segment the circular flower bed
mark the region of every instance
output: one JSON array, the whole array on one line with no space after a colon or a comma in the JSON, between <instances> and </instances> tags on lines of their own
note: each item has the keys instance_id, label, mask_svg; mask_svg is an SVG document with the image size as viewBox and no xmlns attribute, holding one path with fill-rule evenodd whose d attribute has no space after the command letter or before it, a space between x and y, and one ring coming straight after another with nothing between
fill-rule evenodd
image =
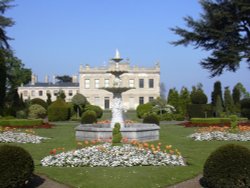
<instances>
[{"instance_id":1,"label":"circular flower bed","mask_svg":"<svg viewBox=\"0 0 250 188\"><path fill-rule=\"evenodd\" d=\"M65 152L55 155L51 155L44 158L41 161L42 166L49 166L72 167L86 166L95 167L99 166L106 167L115 167L120 166L124 167L139 166L150 166L148 165L156 166L177 165L186 166L182 156L168 154L161 151L154 151L148 150L141 148L136 147L129 144L125 144L121 146L113 146L109 143L103 143L105 144L92 146L73 151Z\"/></svg>"},{"instance_id":2,"label":"circular flower bed","mask_svg":"<svg viewBox=\"0 0 250 188\"><path fill-rule=\"evenodd\" d=\"M32 134L29 134L21 132L7 131L3 131L5 132L0 133L0 142L5 143L35 143L35 144L43 142L41 141L49 138L37 136Z\"/></svg>"}]
</instances>

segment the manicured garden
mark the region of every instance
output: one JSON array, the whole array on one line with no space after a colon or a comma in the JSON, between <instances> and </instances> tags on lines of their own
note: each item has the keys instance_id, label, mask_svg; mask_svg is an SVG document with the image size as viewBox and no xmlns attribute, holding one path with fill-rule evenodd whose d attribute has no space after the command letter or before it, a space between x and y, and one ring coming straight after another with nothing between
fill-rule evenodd
<instances>
[{"instance_id":1,"label":"manicured garden","mask_svg":"<svg viewBox=\"0 0 250 188\"><path fill-rule=\"evenodd\" d=\"M234 141L195 141L188 137L190 135L196 132L197 128L193 127L187 128L183 126L160 124L161 128L160 133L160 138L159 142L154 142L148 143L156 145L160 142L162 146L168 145L172 145L173 148L176 148L180 151L186 162L187 166L146 166L124 167L45 167L41 165L41 160L45 157L51 154L51 151L56 152L52 154L60 153L64 151L69 151L79 149L79 143L75 140L74 127L79 123L65 122L63 123L55 123L54 127L50 129L35 129L35 135L45 137L52 138L43 141L42 143L36 144L28 143L24 144L12 143L8 143L8 145L16 145L24 148L29 151L33 158L35 163L35 173L47 175L50 178L73 187L128 187L164 187L189 179L197 175L202 173L204 163L210 153L220 146L230 143L236 143L247 147L250 149L249 141L244 142Z\"/></svg>"}]
</instances>

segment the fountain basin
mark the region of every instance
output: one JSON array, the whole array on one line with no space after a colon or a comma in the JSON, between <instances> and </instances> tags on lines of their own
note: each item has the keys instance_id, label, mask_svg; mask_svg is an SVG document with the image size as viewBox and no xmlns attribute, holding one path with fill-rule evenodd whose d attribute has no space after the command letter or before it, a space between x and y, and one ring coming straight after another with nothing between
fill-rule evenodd
<instances>
[{"instance_id":1,"label":"fountain basin","mask_svg":"<svg viewBox=\"0 0 250 188\"><path fill-rule=\"evenodd\" d=\"M152 141L159 140L159 132L160 128L158 125L154 124L150 124L136 123L138 124L134 124L126 125L120 129L123 138L127 138L129 142L130 141L134 140L143 141ZM75 128L76 132L76 140L78 141L91 140L95 140L99 139L102 140L106 140L112 138L112 129L110 125L111 124L81 124Z\"/></svg>"}]
</instances>

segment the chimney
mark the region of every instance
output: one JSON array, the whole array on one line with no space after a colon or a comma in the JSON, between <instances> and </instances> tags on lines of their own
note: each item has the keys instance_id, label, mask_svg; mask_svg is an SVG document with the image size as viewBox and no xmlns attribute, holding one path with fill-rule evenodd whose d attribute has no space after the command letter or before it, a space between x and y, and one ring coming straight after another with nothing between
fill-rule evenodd
<instances>
[{"instance_id":1,"label":"chimney","mask_svg":"<svg viewBox=\"0 0 250 188\"><path fill-rule=\"evenodd\" d=\"M78 83L78 80L77 75L73 75L72 78L72 83Z\"/></svg>"},{"instance_id":2,"label":"chimney","mask_svg":"<svg viewBox=\"0 0 250 188\"><path fill-rule=\"evenodd\" d=\"M49 76L47 74L45 77L45 81L44 79L45 83L49 83Z\"/></svg>"}]
</instances>

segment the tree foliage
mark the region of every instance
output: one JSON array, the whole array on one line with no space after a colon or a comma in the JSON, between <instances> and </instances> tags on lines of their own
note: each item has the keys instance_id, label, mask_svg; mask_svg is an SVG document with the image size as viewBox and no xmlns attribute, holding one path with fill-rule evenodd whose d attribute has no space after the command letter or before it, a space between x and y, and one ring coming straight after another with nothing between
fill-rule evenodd
<instances>
[{"instance_id":1,"label":"tree foliage","mask_svg":"<svg viewBox=\"0 0 250 188\"><path fill-rule=\"evenodd\" d=\"M179 110L179 94L177 90L175 89L177 88L173 88L171 89L170 89L168 94L167 101L168 104L173 106L178 114Z\"/></svg>"},{"instance_id":2,"label":"tree foliage","mask_svg":"<svg viewBox=\"0 0 250 188\"><path fill-rule=\"evenodd\" d=\"M6 33L6 29L7 27L11 27L14 23L12 19L4 16L2 15L4 14L6 10L8 10L11 6L10 4L11 0L3 0L1 1L0 2L0 74L0 114L3 114L4 105L6 93L6 80L7 70L5 62L5 55L7 51L9 51L10 46L9 45L8 40L10 40Z\"/></svg>"},{"instance_id":3,"label":"tree foliage","mask_svg":"<svg viewBox=\"0 0 250 188\"><path fill-rule=\"evenodd\" d=\"M182 39L172 42L173 45L182 45L186 46L192 44L196 48L201 48L212 53L211 55L200 62L203 68L208 69L210 72L212 77L222 74L224 70L232 71L235 72L240 66L240 61L246 61L250 69L250 17L249 19L250 11L250 4L249 0L201 0L200 3L204 12L200 15L200 19L196 20L189 16L184 18L188 29L177 27L171 29L175 34L179 35Z\"/></svg>"},{"instance_id":4,"label":"tree foliage","mask_svg":"<svg viewBox=\"0 0 250 188\"><path fill-rule=\"evenodd\" d=\"M69 83L70 82L71 83L72 81L72 77L68 75L64 75L62 76L56 76L56 80L57 79L59 83Z\"/></svg>"},{"instance_id":5,"label":"tree foliage","mask_svg":"<svg viewBox=\"0 0 250 188\"><path fill-rule=\"evenodd\" d=\"M213 90L211 94L211 102L213 106L215 106L217 102L216 99L217 101L218 95L220 99L223 106L223 102L222 91L221 83L220 81L216 81L214 84L214 86Z\"/></svg>"},{"instance_id":6,"label":"tree foliage","mask_svg":"<svg viewBox=\"0 0 250 188\"><path fill-rule=\"evenodd\" d=\"M234 113L235 110L234 105L233 99L231 93L230 89L228 88L230 87L225 87L224 94L224 102L225 112L228 114Z\"/></svg>"},{"instance_id":7,"label":"tree foliage","mask_svg":"<svg viewBox=\"0 0 250 188\"><path fill-rule=\"evenodd\" d=\"M182 87L181 92L180 90L179 101L179 105L180 113L184 115L188 114L187 113L187 105L192 103L191 102L190 94L187 88L186 87Z\"/></svg>"}]
</instances>

